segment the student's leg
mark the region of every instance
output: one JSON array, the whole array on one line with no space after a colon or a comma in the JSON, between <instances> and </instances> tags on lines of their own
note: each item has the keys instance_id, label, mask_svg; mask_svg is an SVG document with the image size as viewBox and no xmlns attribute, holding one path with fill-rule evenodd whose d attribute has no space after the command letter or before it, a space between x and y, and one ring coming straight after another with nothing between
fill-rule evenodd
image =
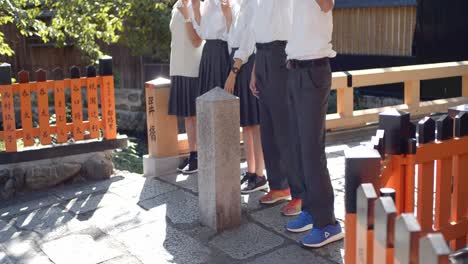
<instances>
[{"instance_id":1,"label":"student's leg","mask_svg":"<svg viewBox=\"0 0 468 264\"><path fill-rule=\"evenodd\" d=\"M264 167L265 169L264 163L263 148L262 150L261 140L260 125L256 125L251 127L252 131L253 141L254 156L255 162L255 172L257 176L263 176L264 174Z\"/></svg>"},{"instance_id":2,"label":"student's leg","mask_svg":"<svg viewBox=\"0 0 468 264\"><path fill-rule=\"evenodd\" d=\"M195 116L191 117L186 117L185 120L185 126L188 140L190 153L191 152L196 152L197 150L197 135L196 122L197 120Z\"/></svg>"},{"instance_id":3,"label":"student's leg","mask_svg":"<svg viewBox=\"0 0 468 264\"><path fill-rule=\"evenodd\" d=\"M243 135L244 149L245 157L247 162L248 172L253 174L256 170L256 162L254 154L253 130L249 127L244 127L243 130Z\"/></svg>"}]
</instances>

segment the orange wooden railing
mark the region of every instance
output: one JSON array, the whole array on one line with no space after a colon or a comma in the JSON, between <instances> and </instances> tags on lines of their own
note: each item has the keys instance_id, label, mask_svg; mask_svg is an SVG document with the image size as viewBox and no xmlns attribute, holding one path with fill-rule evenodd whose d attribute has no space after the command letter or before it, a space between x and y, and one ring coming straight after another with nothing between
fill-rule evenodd
<instances>
[{"instance_id":1,"label":"orange wooden railing","mask_svg":"<svg viewBox=\"0 0 468 264\"><path fill-rule=\"evenodd\" d=\"M112 58L107 56L99 59L99 76L94 66L87 66L85 77L81 77L79 68L75 66L70 69L70 79L64 79L62 69L55 69L52 74L55 80L48 80L46 72L41 69L35 72L36 82L30 82L28 71L19 71L18 76L18 83L11 83L11 67L7 64L1 64L0 71L1 116L3 123L3 131L0 131L0 140L5 142L6 152L18 152L17 141L22 140L25 147L34 146L37 137L41 145L52 145L52 136L55 135L56 143L64 143L70 140L79 141L85 139L94 139L102 137L106 139L116 139L117 133L114 91L114 83L112 73ZM53 96L53 106L55 114L56 125L49 125L50 114L49 95L51 91ZM82 91L85 90L87 96L88 120L84 120ZM19 107L21 112L21 128L17 128L15 120L15 107ZM37 104L38 126L33 126L33 115L32 106L33 102ZM71 122L67 122L67 103L71 104ZM71 101L67 102L65 94L69 88ZM19 101L14 99L19 96Z\"/></svg>"},{"instance_id":2,"label":"orange wooden railing","mask_svg":"<svg viewBox=\"0 0 468 264\"><path fill-rule=\"evenodd\" d=\"M346 263L392 263L398 259L393 254L396 242L394 238L395 220L400 214L407 213L414 214L420 226L419 236L440 231L453 250L462 249L467 245L468 239L468 159L468 107L462 106L456 109L449 110L449 114L436 119L428 116L419 122L417 127L411 124L409 114L395 110L381 114L378 133L372 140L371 146L348 151L346 155L346 200L347 204L346 225ZM385 187L395 190L395 213L388 218L386 231L391 234L383 243L377 239L382 236L377 234L378 218L376 214L376 202L379 195L371 195L356 203L356 190L361 183L371 183L377 191ZM410 259L417 259L417 252L412 250Z\"/></svg>"}]
</instances>

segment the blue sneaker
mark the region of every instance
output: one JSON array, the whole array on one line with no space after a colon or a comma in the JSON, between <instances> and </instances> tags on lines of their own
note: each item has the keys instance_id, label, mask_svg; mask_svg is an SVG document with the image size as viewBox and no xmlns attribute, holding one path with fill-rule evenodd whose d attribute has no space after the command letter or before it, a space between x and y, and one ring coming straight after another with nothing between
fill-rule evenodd
<instances>
[{"instance_id":1,"label":"blue sneaker","mask_svg":"<svg viewBox=\"0 0 468 264\"><path fill-rule=\"evenodd\" d=\"M315 228L307 235L300 240L299 241L303 246L308 247L316 248L321 247L333 242L340 240L344 238L340 224L336 223L335 225L327 225L326 227L319 229L320 228Z\"/></svg>"},{"instance_id":2,"label":"blue sneaker","mask_svg":"<svg viewBox=\"0 0 468 264\"><path fill-rule=\"evenodd\" d=\"M296 218L290 221L286 224L286 228L288 231L298 233L307 231L313 228L313 221L312 217L308 212L304 211L302 211Z\"/></svg>"}]
</instances>

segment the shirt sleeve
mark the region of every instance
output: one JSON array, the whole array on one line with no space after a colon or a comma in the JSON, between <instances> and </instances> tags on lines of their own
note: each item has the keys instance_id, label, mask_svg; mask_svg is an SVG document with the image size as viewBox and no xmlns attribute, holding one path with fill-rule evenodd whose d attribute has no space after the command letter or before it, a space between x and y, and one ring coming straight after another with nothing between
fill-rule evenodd
<instances>
[{"instance_id":1,"label":"shirt sleeve","mask_svg":"<svg viewBox=\"0 0 468 264\"><path fill-rule=\"evenodd\" d=\"M255 34L253 26L254 10L254 4L249 4L245 10L241 10L240 17L239 18L244 20L244 30L243 34L240 34L239 48L234 54L234 59L242 59L243 64L247 63L250 56L254 53L255 49Z\"/></svg>"}]
</instances>

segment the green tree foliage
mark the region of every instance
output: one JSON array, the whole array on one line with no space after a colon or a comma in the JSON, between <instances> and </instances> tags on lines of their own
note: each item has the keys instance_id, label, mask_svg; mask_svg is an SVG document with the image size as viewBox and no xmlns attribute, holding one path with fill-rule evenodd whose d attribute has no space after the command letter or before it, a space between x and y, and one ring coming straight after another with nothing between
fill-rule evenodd
<instances>
[{"instance_id":1,"label":"green tree foliage","mask_svg":"<svg viewBox=\"0 0 468 264\"><path fill-rule=\"evenodd\" d=\"M7 25L14 25L20 34L26 37L40 37L44 43L55 43L57 47L63 47L72 44L81 51L81 53L91 60L95 60L102 55L102 45L121 42L129 46L133 51L135 55L145 55L164 60L168 59L170 36L168 27L172 0L96 0L92 1L86 0L0 0L0 29ZM8 44L4 34L0 30L0 55L12 56L14 52ZM44 20L42 15L47 12L52 15L50 20Z\"/></svg>"}]
</instances>

